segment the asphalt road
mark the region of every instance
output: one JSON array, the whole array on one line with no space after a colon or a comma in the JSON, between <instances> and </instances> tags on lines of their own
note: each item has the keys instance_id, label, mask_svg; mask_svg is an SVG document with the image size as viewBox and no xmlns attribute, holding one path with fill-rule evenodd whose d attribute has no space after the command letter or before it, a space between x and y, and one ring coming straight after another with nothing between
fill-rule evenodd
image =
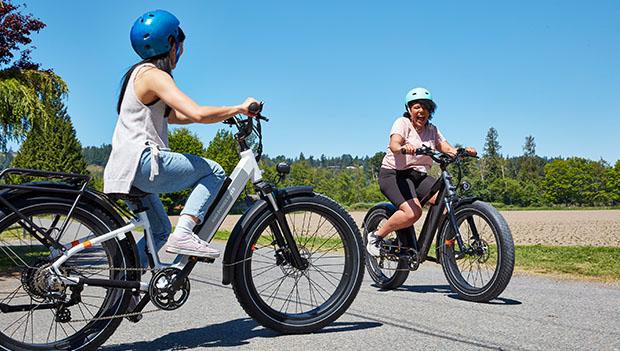
<instances>
[{"instance_id":1,"label":"asphalt road","mask_svg":"<svg viewBox=\"0 0 620 351\"><path fill-rule=\"evenodd\" d=\"M258 350L360 350L413 349L436 350L456 349L477 350L499 349L510 350L620 350L620 285L560 280L545 277L517 274L499 299L487 304L473 303L460 300L450 289L439 266L429 262L413 273L402 287L395 291L379 291L366 276L358 296L347 312L334 323L320 332L308 335L280 335L259 325L248 317L237 302L231 287L221 285L221 265L217 262L213 264L202 264L194 270L191 295L187 304L175 311L148 313L137 325L124 320L116 332L101 349L108 351L125 350L203 350L215 347Z\"/></svg>"}]
</instances>

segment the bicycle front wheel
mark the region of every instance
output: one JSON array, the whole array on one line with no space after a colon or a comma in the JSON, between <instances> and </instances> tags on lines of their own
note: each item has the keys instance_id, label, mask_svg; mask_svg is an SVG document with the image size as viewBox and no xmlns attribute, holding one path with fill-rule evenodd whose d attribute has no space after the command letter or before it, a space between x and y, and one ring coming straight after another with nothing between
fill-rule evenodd
<instances>
[{"instance_id":1,"label":"bicycle front wheel","mask_svg":"<svg viewBox=\"0 0 620 351\"><path fill-rule=\"evenodd\" d=\"M277 225L276 216L267 210L255 221L247 233L238 256L238 261L243 262L236 266L233 287L238 300L248 314L264 326L282 333L307 333L315 331L327 325L344 313L359 291L364 272L362 241L356 224L347 212L335 202L321 195L309 197L299 197L286 200L283 210L302 258L308 262L308 267L303 270L293 267L287 259L286 255L276 242L272 228Z\"/></svg>"},{"instance_id":2,"label":"bicycle front wheel","mask_svg":"<svg viewBox=\"0 0 620 351\"><path fill-rule=\"evenodd\" d=\"M66 286L62 284L50 289L48 269L60 253L53 248L43 245L32 234L33 228L14 213L0 212L0 309L0 349L13 350L50 350L54 349L87 350L94 349L105 341L119 325L121 319L112 316L125 312L130 296L129 290L88 286ZM60 198L56 199L29 199L12 204L33 223L44 230L59 244L71 247L71 241L79 241L104 234L116 228L115 222L97 207L81 204L76 207L71 218L67 217L73 202ZM133 261L121 242L115 239L95 245L73 256L59 269L68 276L106 279L129 280L128 272L124 269L133 266ZM60 231L66 220L67 224L64 232Z\"/></svg>"},{"instance_id":3,"label":"bicycle front wheel","mask_svg":"<svg viewBox=\"0 0 620 351\"><path fill-rule=\"evenodd\" d=\"M499 296L504 290L511 278L514 266L514 244L510 230L505 220L497 210L487 203L479 201L456 208L455 214L460 234L465 244L465 248L459 248L458 244L454 239L454 232L448 222L443 226L439 242L441 264L445 275L452 289L463 299L478 302L487 302Z\"/></svg>"}]
</instances>

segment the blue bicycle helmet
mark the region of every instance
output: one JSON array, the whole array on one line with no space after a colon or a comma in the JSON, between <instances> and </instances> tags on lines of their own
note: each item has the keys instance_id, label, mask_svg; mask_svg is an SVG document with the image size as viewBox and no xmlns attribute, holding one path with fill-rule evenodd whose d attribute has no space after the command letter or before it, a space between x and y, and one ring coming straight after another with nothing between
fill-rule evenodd
<instances>
[{"instance_id":1,"label":"blue bicycle helmet","mask_svg":"<svg viewBox=\"0 0 620 351\"><path fill-rule=\"evenodd\" d=\"M146 12L135 21L131 29L130 36L132 47L143 60L167 53L171 48L171 44L168 37L172 36L176 45L176 59L178 62L180 51L179 41L182 32L179 26L180 22L174 15L167 11L163 10L156 10Z\"/></svg>"},{"instance_id":2,"label":"blue bicycle helmet","mask_svg":"<svg viewBox=\"0 0 620 351\"><path fill-rule=\"evenodd\" d=\"M408 92L405 98L405 104L407 107L409 103L413 101L420 100L428 100L434 103L431 93L426 89L421 87L420 87L412 89Z\"/></svg>"}]
</instances>

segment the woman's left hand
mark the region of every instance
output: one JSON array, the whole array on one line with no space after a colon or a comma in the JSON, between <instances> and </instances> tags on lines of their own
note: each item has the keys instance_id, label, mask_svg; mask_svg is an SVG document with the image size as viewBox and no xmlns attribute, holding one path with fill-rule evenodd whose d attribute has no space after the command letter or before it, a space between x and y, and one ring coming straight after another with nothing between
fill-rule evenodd
<instances>
[{"instance_id":1,"label":"woman's left hand","mask_svg":"<svg viewBox=\"0 0 620 351\"><path fill-rule=\"evenodd\" d=\"M477 150L476 152L475 148L471 147L466 147L465 150L466 151L468 155L473 157L477 155Z\"/></svg>"},{"instance_id":2,"label":"woman's left hand","mask_svg":"<svg viewBox=\"0 0 620 351\"><path fill-rule=\"evenodd\" d=\"M255 103L260 104L260 102L255 99L251 97L248 97L242 104L238 106L241 114L251 117L255 117L257 115L256 114L249 111L249 108L252 103Z\"/></svg>"}]
</instances>

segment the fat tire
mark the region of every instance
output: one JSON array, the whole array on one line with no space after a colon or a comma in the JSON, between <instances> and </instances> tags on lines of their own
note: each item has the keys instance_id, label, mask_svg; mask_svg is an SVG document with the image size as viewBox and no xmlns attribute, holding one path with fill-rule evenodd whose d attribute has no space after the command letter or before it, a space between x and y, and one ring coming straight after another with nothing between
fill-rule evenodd
<instances>
[{"instance_id":1,"label":"fat tire","mask_svg":"<svg viewBox=\"0 0 620 351\"><path fill-rule=\"evenodd\" d=\"M409 276L409 264L404 259L400 259L396 267L393 275L388 277L382 272L378 266L375 258L367 254L365 261L366 268L371 278L375 283L376 286L383 290L392 290L402 286ZM367 241L367 234L375 230L381 220L386 219L386 220L394 213L390 213L384 208L376 208L368 213L364 225L364 236L363 234L364 247L366 247Z\"/></svg>"},{"instance_id":2,"label":"fat tire","mask_svg":"<svg viewBox=\"0 0 620 351\"><path fill-rule=\"evenodd\" d=\"M475 214L483 218L492 230L498 245L498 257L496 269L493 276L489 282L480 288L476 288L465 282L461 275L452 250L445 245L439 245L440 259L444 273L452 290L465 300L476 302L487 302L496 298L503 292L511 279L514 268L515 253L514 252L514 243L510 229L504 217L492 206L486 202L476 201L475 202L461 206L455 209L455 215L458 223L461 223L468 215ZM444 243L446 236L452 233L449 221L445 220L440 233L439 243Z\"/></svg>"},{"instance_id":3,"label":"fat tire","mask_svg":"<svg viewBox=\"0 0 620 351\"><path fill-rule=\"evenodd\" d=\"M28 344L8 337L0 331L0 350L49 350L53 349L66 350L95 350L111 336L121 323L122 317L108 320L91 321L76 333L62 340L44 344ZM41 198L17 199L11 204L26 214L36 215L38 213L56 213L66 215L73 201L63 198L52 198L47 197ZM91 225L97 235L104 234L118 228L118 223L102 209L89 203L78 203L72 218L77 218ZM109 247L110 260L116 268L126 267L130 268L135 267L132 248L127 240L117 241ZM130 290L122 290L121 294L114 297L116 304L107 306L105 314L123 314L127 309L131 295ZM18 218L15 214L5 209L0 209L0 233ZM133 274L129 274L128 280L140 280ZM108 303L111 301L105 301L101 304Z\"/></svg>"},{"instance_id":4,"label":"fat tire","mask_svg":"<svg viewBox=\"0 0 620 351\"><path fill-rule=\"evenodd\" d=\"M266 210L250 225L243 239L242 244L236 256L236 262L244 262L235 266L234 278L232 284L235 295L238 301L247 314L263 326L283 334L300 334L314 332L330 324L344 313L356 297L362 282L364 273L364 251L359 230L351 216L336 202L322 195L316 194L312 196L293 197L284 200L283 212L292 211L314 210L324 216L329 217L335 227L344 234L343 243L348 247L344 249L350 257L350 266L346 276L348 281L341 280L340 284L344 284L343 288L330 306L319 314L304 318L300 318L273 310L262 301L251 279L251 263L248 259L252 253L252 246L268 224L276 220L272 211Z\"/></svg>"}]
</instances>

